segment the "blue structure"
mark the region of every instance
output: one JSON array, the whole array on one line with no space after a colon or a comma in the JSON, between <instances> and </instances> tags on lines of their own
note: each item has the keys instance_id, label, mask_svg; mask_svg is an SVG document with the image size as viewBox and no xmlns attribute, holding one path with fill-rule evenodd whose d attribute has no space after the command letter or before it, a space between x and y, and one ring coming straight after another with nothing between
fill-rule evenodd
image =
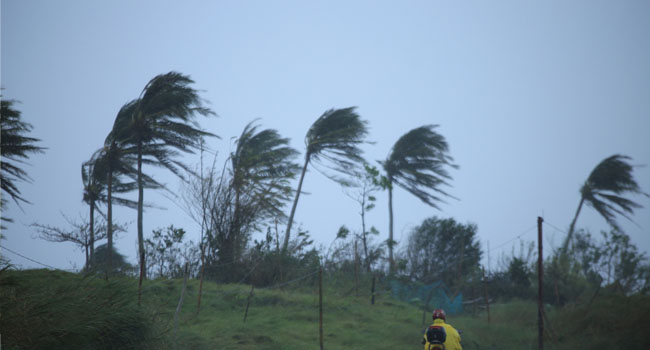
<instances>
[{"instance_id":1,"label":"blue structure","mask_svg":"<svg viewBox=\"0 0 650 350\"><path fill-rule=\"evenodd\" d=\"M432 310L438 308L444 309L447 314L453 315L461 313L463 309L462 297L462 293L457 294L452 300L449 296L450 294L446 286L441 282L436 282L426 285L419 283L414 283L406 284L396 280L389 281L393 297L402 301L413 303L424 309L428 309Z\"/></svg>"}]
</instances>

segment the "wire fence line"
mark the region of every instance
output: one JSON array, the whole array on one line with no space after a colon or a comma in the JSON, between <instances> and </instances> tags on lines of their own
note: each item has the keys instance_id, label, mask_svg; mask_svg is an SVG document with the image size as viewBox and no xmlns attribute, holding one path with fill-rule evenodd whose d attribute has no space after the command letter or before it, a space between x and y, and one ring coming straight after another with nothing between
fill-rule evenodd
<instances>
[{"instance_id":1,"label":"wire fence line","mask_svg":"<svg viewBox=\"0 0 650 350\"><path fill-rule=\"evenodd\" d=\"M568 232L563 230L559 228L555 225L551 223L546 221L546 218L543 223L549 226L557 231L562 232L560 233L568 234Z\"/></svg>"},{"instance_id":2,"label":"wire fence line","mask_svg":"<svg viewBox=\"0 0 650 350\"><path fill-rule=\"evenodd\" d=\"M285 282L279 283L275 285L264 287L259 289L270 289L277 288L294 283L316 274L320 271L320 268L304 275Z\"/></svg>"},{"instance_id":3,"label":"wire fence line","mask_svg":"<svg viewBox=\"0 0 650 350\"><path fill-rule=\"evenodd\" d=\"M532 226L525 230L521 233L495 247L491 248L488 252L488 253L498 249L518 239L531 232L533 229L537 227L536 223L535 225Z\"/></svg>"},{"instance_id":4,"label":"wire fence line","mask_svg":"<svg viewBox=\"0 0 650 350\"><path fill-rule=\"evenodd\" d=\"M56 270L66 271L67 270L60 269L28 257L13 250L5 246L4 246L0 249L6 250L15 255L23 258L27 260L35 263L48 268Z\"/></svg>"},{"instance_id":5,"label":"wire fence line","mask_svg":"<svg viewBox=\"0 0 650 350\"><path fill-rule=\"evenodd\" d=\"M78 270L72 269L61 269L44 263L17 252L5 246L1 247L1 248L6 250L15 255L32 262L51 269L69 272L78 272ZM533 225L504 242L486 251L486 253L491 253L517 240L530 233L538 225ZM293 282L301 280L317 273L318 269L307 274L286 282L282 282L275 285L265 287L261 289L268 289L275 288L293 283ZM264 258L264 256L260 256L255 262L253 266L241 280L237 283L243 283L254 271ZM543 224L547 225L555 230L565 234L567 234L567 232L561 229L544 219ZM223 267L232 265L240 261L237 259L226 263L215 265L215 267ZM475 257L469 256L459 260L460 264ZM451 268L451 266L449 266L440 271L445 271ZM23 266L18 264L13 264L16 265Z\"/></svg>"}]
</instances>

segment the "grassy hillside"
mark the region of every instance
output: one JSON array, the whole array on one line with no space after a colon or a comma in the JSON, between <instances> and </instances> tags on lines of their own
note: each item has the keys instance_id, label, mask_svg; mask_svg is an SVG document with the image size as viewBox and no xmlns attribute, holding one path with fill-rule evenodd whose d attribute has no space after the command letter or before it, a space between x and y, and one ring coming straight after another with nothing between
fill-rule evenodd
<instances>
[{"instance_id":1,"label":"grassy hillside","mask_svg":"<svg viewBox=\"0 0 650 350\"><path fill-rule=\"evenodd\" d=\"M180 319L178 336L174 336L172 319L180 296L182 280L146 281L142 306L137 308L137 281L133 279L117 279L108 283L102 279L46 270L4 272L0 277L1 284L0 295L2 344L5 349L40 348L93 348L218 349L318 349L318 291L307 282L290 285L286 290L270 289L255 290L248 313L247 322L243 322L250 286L205 283L201 313L196 315L198 281L189 281ZM413 306L393 300L388 294L379 295L375 305L370 305L368 295L357 297L348 290L342 293L326 282L324 297L324 329L326 349L421 349L422 312ZM650 349L650 337L647 330L650 319L650 298L598 297L591 307L580 306L568 307L559 311L548 309L550 324L545 342L546 349L594 349L606 344L613 349ZM491 324L485 314L449 317L449 322L462 331L464 349L537 349L536 303L528 301L517 301L491 306Z\"/></svg>"}]
</instances>

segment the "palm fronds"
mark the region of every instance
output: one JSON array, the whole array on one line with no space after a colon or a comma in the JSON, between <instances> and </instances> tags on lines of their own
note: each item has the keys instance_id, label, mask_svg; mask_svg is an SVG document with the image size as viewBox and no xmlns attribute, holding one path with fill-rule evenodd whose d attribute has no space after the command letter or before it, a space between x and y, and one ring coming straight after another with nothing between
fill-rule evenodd
<instances>
[{"instance_id":1,"label":"palm fronds","mask_svg":"<svg viewBox=\"0 0 650 350\"><path fill-rule=\"evenodd\" d=\"M448 154L449 150L445 138L434 130L438 125L426 125L411 130L398 139L386 161L382 163L387 177L391 183L395 183L432 207L438 208L436 203L442 201L441 196L453 197L441 188L442 185L449 185L448 180L452 180L446 167L457 168L457 165L453 164L453 158Z\"/></svg>"},{"instance_id":2,"label":"palm fronds","mask_svg":"<svg viewBox=\"0 0 650 350\"><path fill-rule=\"evenodd\" d=\"M20 202L29 203L29 201L22 196L20 191L16 184L16 181L23 181L30 182L31 180L26 171L21 168L19 164L24 164L29 155L35 153L42 153L46 148L35 145L41 140L26 135L33 130L31 124L21 121L21 112L13 107L15 101L11 100L2 100L0 103L1 107L0 116L1 135L0 136L0 153L2 159L0 163L0 183L1 189L13 199L18 205ZM7 201L2 197L2 205ZM3 220L10 221L8 218L3 217Z\"/></svg>"},{"instance_id":3,"label":"palm fronds","mask_svg":"<svg viewBox=\"0 0 650 350\"><path fill-rule=\"evenodd\" d=\"M632 173L634 166L629 163L630 157L618 154L615 154L601 161L591 172L580 190L581 198L578 208L570 226L568 234L564 241L562 248L563 254L567 252L568 247L573 237L575 226L583 204L593 207L606 221L613 229L621 230L617 220L617 215L623 216L632 222L631 216L635 210L643 207L636 202L622 196L626 194L650 196L647 193L643 192L634 178Z\"/></svg>"},{"instance_id":4,"label":"palm fronds","mask_svg":"<svg viewBox=\"0 0 650 350\"><path fill-rule=\"evenodd\" d=\"M359 164L363 163L362 151L359 147L365 140L368 131L366 122L355 112L356 107L349 107L340 109L331 109L322 114L310 127L305 138L306 150L306 157L309 161L313 161L333 170L348 175L353 175Z\"/></svg>"},{"instance_id":5,"label":"palm fronds","mask_svg":"<svg viewBox=\"0 0 650 350\"><path fill-rule=\"evenodd\" d=\"M289 243L291 229L305 174L310 163L319 164L336 172L352 176L356 173L363 162L362 151L359 147L365 140L368 131L366 122L355 112L356 107L349 107L340 109L331 109L322 114L312 125L308 131L305 138L306 150L305 159L287 226L283 248L286 252ZM345 180L315 167L322 173L329 178L344 184Z\"/></svg>"}]
</instances>

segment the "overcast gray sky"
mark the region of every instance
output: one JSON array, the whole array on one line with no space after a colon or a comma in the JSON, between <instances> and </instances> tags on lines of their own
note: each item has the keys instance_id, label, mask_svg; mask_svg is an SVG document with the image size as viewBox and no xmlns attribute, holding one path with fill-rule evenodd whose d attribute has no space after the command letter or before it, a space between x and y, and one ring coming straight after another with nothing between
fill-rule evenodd
<instances>
[{"instance_id":1,"label":"overcast gray sky","mask_svg":"<svg viewBox=\"0 0 650 350\"><path fill-rule=\"evenodd\" d=\"M292 146L303 152L305 134L311 123L327 109L358 106L358 112L369 121L372 144L365 147L368 160L385 159L395 141L408 130L426 124L438 124L460 169L452 171L451 194L460 199L441 204L438 212L399 188L394 195L396 239L404 241L409 231L429 216L452 217L461 222L476 222L482 244L490 243L493 268L500 253L510 254L517 235L526 241L536 240L534 227L537 216L566 231L579 203L579 189L596 163L615 153L631 156L634 164L650 164L650 1L474 1L452 2L424 1L61 1L1 0L1 80L4 98L22 101L17 106L47 151L31 157L26 168L34 182L18 184L25 198L33 202L22 211L12 202L3 214L16 220L4 232L3 246L56 268L82 267L84 254L69 244L48 243L34 238L30 222L66 226L60 213L75 217L88 211L82 200L80 166L103 142L121 105L136 97L153 76L175 70L190 75L219 117L201 121L202 127L223 137L209 141L222 163L244 126L253 119L291 139ZM360 220L356 203L344 195L340 187L313 169L307 174L295 219L321 244L329 245L341 224L359 231ZM144 216L145 235L171 224L185 228L196 242L200 229L174 202L156 192L145 191L145 200L167 209L149 209ZM622 226L642 251L650 252L650 199L635 197L644 207L635 214L636 225L622 219ZM135 262L136 240L135 210L117 209L115 215L118 222L133 222L117 241L117 248ZM383 192L368 219L387 239L387 194ZM609 226L590 208L584 208L577 225L597 233ZM559 245L565 234L545 225L546 247ZM646 192L650 192L650 167L635 169L635 177ZM181 187L178 180L162 170L149 171L175 191ZM21 267L39 267L34 263L3 250L2 254ZM197 156L185 156L186 163L197 164Z\"/></svg>"}]
</instances>

